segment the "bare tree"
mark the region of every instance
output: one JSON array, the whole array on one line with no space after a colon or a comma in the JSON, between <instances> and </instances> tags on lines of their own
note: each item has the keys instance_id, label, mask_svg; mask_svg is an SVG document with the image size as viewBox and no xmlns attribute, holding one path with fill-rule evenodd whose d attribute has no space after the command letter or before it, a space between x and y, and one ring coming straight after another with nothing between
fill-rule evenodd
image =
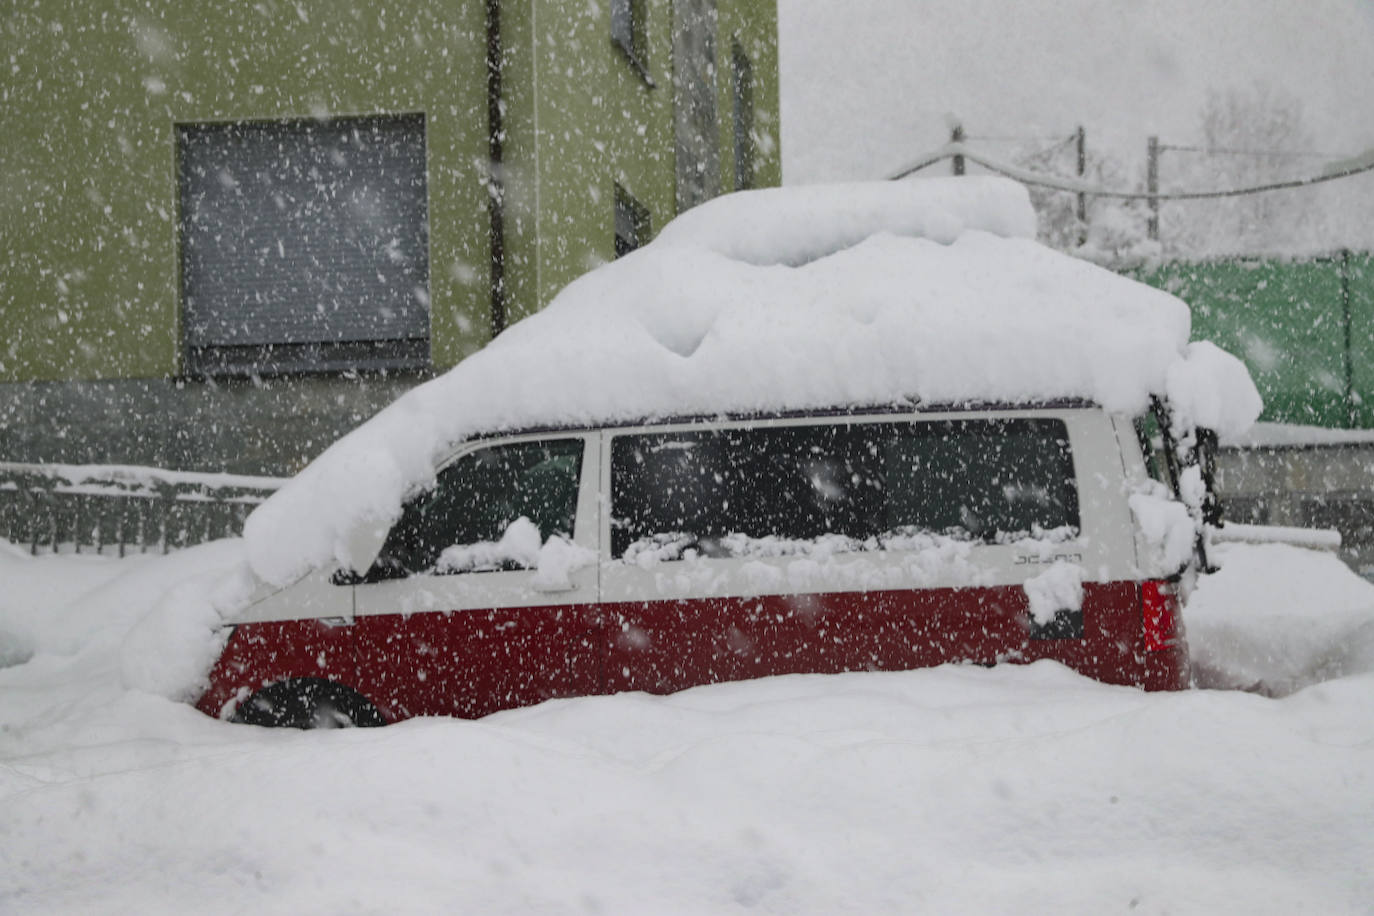
<instances>
[{"instance_id":1,"label":"bare tree","mask_svg":"<svg viewBox=\"0 0 1374 916\"><path fill-rule=\"evenodd\" d=\"M1245 88L1211 92L1200 114L1201 149L1169 149L1161 169L1163 186L1221 189L1256 185L1300 174L1310 162L1301 155L1312 148L1312 137L1306 126L1300 100L1261 82ZM1319 223L1318 195L1310 188L1166 204L1161 214L1161 236L1167 253L1179 256L1289 251L1306 247Z\"/></svg>"}]
</instances>

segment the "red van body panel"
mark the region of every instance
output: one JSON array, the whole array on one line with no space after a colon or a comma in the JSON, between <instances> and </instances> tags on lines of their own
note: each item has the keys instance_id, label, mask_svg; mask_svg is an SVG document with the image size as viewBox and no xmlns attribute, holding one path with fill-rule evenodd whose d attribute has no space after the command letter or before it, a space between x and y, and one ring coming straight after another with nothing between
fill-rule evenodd
<instances>
[{"instance_id":1,"label":"red van body panel","mask_svg":"<svg viewBox=\"0 0 1374 916\"><path fill-rule=\"evenodd\" d=\"M592 606L550 607L360 617L353 628L356 678L354 686L390 719L438 715L477 718L499 710L536 704L552 698L592 695L601 692L601 644Z\"/></svg>"},{"instance_id":2,"label":"red van body panel","mask_svg":"<svg viewBox=\"0 0 1374 916\"><path fill-rule=\"evenodd\" d=\"M304 678L322 678L350 685L354 670L354 653L352 627L346 623L307 618L295 620L256 622L235 627L219 659L209 674L209 688L197 703L197 708L209 715L227 717L240 702L263 687L282 681Z\"/></svg>"},{"instance_id":3,"label":"red van body panel","mask_svg":"<svg viewBox=\"0 0 1374 916\"><path fill-rule=\"evenodd\" d=\"M347 685L372 702L389 722L420 715L477 717L554 698L636 691L663 694L699 685L785 674L904 670L950 663L994 664L1052 659L1101 682L1170 691L1188 686L1187 652L1180 639L1163 651L1145 651L1139 583L1085 584L1082 639L1033 639L1026 591L1014 586L792 595L366 616L349 625L329 625L313 620L250 623L237 627L198 706L209 715L227 715L235 703L268 683L299 678L323 678Z\"/></svg>"},{"instance_id":4,"label":"red van body panel","mask_svg":"<svg viewBox=\"0 0 1374 916\"><path fill-rule=\"evenodd\" d=\"M953 663L991 664L1054 659L1090 677L1113 684L1144 684L1143 640L1125 641L1118 634L1141 631L1134 583L1085 584L1083 639L1032 639L1027 597L1022 587L932 589L612 604L601 609L608 633L605 692L641 690L660 694L702 684L794 673L903 670Z\"/></svg>"}]
</instances>

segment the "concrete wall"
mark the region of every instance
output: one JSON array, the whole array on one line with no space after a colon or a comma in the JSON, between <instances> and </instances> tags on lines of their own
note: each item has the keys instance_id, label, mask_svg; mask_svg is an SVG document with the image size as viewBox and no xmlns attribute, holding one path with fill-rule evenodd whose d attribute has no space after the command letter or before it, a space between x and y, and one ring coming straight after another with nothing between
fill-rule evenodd
<instances>
[{"instance_id":1,"label":"concrete wall","mask_svg":"<svg viewBox=\"0 0 1374 916\"><path fill-rule=\"evenodd\" d=\"M294 474L338 437L379 410L415 383L417 375L381 375L301 377L252 381L195 382L166 379L115 379L69 382L11 383L0 388L6 404L0 430L0 455L7 461L77 464L127 464L185 470L201 470L279 476Z\"/></svg>"},{"instance_id":2,"label":"concrete wall","mask_svg":"<svg viewBox=\"0 0 1374 916\"><path fill-rule=\"evenodd\" d=\"M1369 578L1374 578L1374 471L1374 443L1352 443L1291 446L1270 446L1220 449L1218 454L1217 489L1222 499L1226 519L1244 523L1300 527L1333 528L1342 532L1341 556L1352 568Z\"/></svg>"}]
</instances>

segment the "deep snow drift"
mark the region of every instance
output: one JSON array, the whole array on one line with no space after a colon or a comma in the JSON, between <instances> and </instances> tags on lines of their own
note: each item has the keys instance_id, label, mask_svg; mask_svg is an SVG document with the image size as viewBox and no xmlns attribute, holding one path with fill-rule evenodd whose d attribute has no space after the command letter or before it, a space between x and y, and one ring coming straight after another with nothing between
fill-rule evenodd
<instances>
[{"instance_id":1,"label":"deep snow drift","mask_svg":"<svg viewBox=\"0 0 1374 916\"><path fill-rule=\"evenodd\" d=\"M1196 681L1203 687L1251 689L1279 697L1325 680L1374 671L1374 615L1370 584L1356 576L1331 553L1308 551L1278 544L1244 545L1225 544L1213 547L1212 558L1221 562L1225 574L1202 577L1189 605L1186 619Z\"/></svg>"},{"instance_id":2,"label":"deep snow drift","mask_svg":"<svg viewBox=\"0 0 1374 916\"><path fill-rule=\"evenodd\" d=\"M1227 434L1241 433L1259 414L1260 400L1241 362L1205 343L1191 344L1188 306L1170 295L1031 242L1035 219L1024 187L999 178L967 178L754 191L716 198L669 224L652 244L570 283L545 310L511 327L490 345L444 375L411 391L329 449L253 513L244 530L253 572L267 582L284 585L314 568L356 564L350 535L361 527L388 527L406 496L430 484L439 463L457 442L479 432L659 416L919 402L1028 401L1081 397L1118 411L1142 411L1152 394L1174 397L1179 408Z\"/></svg>"},{"instance_id":3,"label":"deep snow drift","mask_svg":"<svg viewBox=\"0 0 1374 916\"><path fill-rule=\"evenodd\" d=\"M0 671L0 912L395 913L656 912L1363 913L1374 896L1374 673L1374 656L1349 651L1374 630L1374 590L1330 556L1280 546L1220 548L1221 572L1204 578L1185 614L1195 653L1217 683L1268 678L1302 690L1281 700L1223 690L1157 694L1093 683L1053 663L778 678L700 688L663 698L636 694L557 701L472 722L421 718L383 729L307 733L230 725L124 684L149 650L137 631L161 626L155 608L196 578L240 569L242 542L224 541L161 558L27 557L0 544L0 638L29 657Z\"/></svg>"}]
</instances>

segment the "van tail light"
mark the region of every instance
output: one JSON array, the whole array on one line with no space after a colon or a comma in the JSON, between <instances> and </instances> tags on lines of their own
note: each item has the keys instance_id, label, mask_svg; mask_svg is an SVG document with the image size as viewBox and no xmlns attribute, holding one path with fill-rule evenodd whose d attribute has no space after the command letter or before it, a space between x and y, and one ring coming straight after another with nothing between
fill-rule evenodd
<instances>
[{"instance_id":1,"label":"van tail light","mask_svg":"<svg viewBox=\"0 0 1374 916\"><path fill-rule=\"evenodd\" d=\"M1144 638L1144 646L1147 651L1159 651L1174 647L1178 642L1178 601L1173 583L1163 580L1148 580L1141 585Z\"/></svg>"}]
</instances>

